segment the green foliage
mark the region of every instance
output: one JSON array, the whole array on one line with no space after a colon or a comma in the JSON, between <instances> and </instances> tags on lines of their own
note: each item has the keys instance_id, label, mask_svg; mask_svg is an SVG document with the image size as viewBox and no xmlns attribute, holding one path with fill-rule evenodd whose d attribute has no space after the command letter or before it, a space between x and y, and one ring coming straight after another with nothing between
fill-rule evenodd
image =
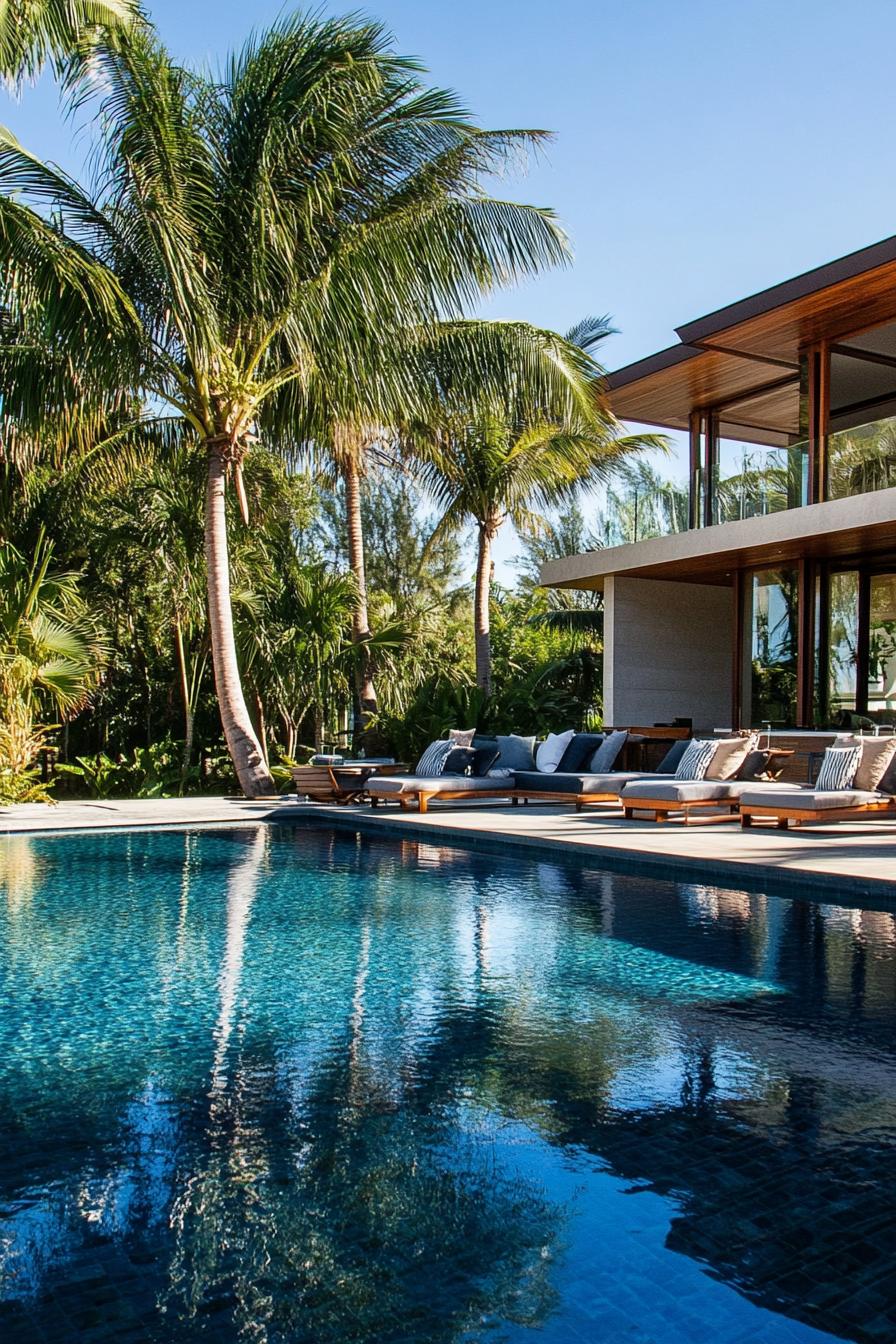
<instances>
[{"instance_id":1,"label":"green foliage","mask_svg":"<svg viewBox=\"0 0 896 1344\"><path fill-rule=\"evenodd\" d=\"M114 758L103 752L76 758L76 763L61 763L56 766L57 773L65 778L79 781L80 789L76 785L75 792L85 791L90 797L98 799L171 797L214 789L219 790L222 782L233 788L234 781L226 756L221 755L215 765L202 771L197 764L184 772L182 761L182 743L167 739L147 747L135 747L129 754Z\"/></svg>"}]
</instances>

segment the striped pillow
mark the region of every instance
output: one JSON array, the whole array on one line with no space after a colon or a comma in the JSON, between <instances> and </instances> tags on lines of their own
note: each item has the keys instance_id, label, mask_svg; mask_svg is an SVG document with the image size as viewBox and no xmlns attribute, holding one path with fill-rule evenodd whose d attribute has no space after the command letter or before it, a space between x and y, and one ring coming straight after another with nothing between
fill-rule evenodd
<instances>
[{"instance_id":1,"label":"striped pillow","mask_svg":"<svg viewBox=\"0 0 896 1344\"><path fill-rule=\"evenodd\" d=\"M704 779L719 745L718 739L694 739L689 745L677 767L674 778L683 781L698 781Z\"/></svg>"},{"instance_id":2,"label":"striped pillow","mask_svg":"<svg viewBox=\"0 0 896 1344\"><path fill-rule=\"evenodd\" d=\"M831 747L826 749L819 774L815 786L816 791L821 792L846 790L852 786L862 758L862 745L855 746Z\"/></svg>"},{"instance_id":3,"label":"striped pillow","mask_svg":"<svg viewBox=\"0 0 896 1344\"><path fill-rule=\"evenodd\" d=\"M453 746L451 740L439 740L430 744L424 751L417 763L414 773L418 776L426 778L436 777L442 774L446 759Z\"/></svg>"}]
</instances>

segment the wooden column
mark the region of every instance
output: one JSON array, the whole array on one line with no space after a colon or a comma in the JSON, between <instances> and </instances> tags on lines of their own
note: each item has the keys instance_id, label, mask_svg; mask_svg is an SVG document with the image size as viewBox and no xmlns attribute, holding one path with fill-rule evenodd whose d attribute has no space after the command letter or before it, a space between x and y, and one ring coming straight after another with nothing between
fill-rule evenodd
<instances>
[{"instance_id":1,"label":"wooden column","mask_svg":"<svg viewBox=\"0 0 896 1344\"><path fill-rule=\"evenodd\" d=\"M826 498L827 454L827 438L830 403L830 356L827 342L822 342L808 351L809 453L809 504L821 502Z\"/></svg>"},{"instance_id":2,"label":"wooden column","mask_svg":"<svg viewBox=\"0 0 896 1344\"><path fill-rule=\"evenodd\" d=\"M732 600L733 620L733 629L732 706L732 727L735 732L743 726L743 682L744 642L746 635L744 628L744 591L745 575L743 571L735 571L733 575L733 596Z\"/></svg>"},{"instance_id":3,"label":"wooden column","mask_svg":"<svg viewBox=\"0 0 896 1344\"><path fill-rule=\"evenodd\" d=\"M701 525L700 500L701 438L703 417L700 411L691 411L689 418L689 514L688 523L689 529L695 529Z\"/></svg>"}]
</instances>

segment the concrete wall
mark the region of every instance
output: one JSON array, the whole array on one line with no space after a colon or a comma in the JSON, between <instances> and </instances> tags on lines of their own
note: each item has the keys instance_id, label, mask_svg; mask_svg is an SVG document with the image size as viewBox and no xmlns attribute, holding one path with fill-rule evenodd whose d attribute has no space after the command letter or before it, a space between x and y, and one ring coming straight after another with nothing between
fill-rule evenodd
<instances>
[{"instance_id":1,"label":"concrete wall","mask_svg":"<svg viewBox=\"0 0 896 1344\"><path fill-rule=\"evenodd\" d=\"M676 716L691 717L696 730L732 726L733 611L731 587L616 576L605 580L604 722L621 726L672 721Z\"/></svg>"}]
</instances>

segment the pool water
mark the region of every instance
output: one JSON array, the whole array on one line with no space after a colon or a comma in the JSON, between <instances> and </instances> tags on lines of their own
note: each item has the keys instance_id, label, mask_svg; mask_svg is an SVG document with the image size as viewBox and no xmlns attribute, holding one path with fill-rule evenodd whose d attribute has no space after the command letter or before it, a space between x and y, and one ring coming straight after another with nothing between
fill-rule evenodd
<instances>
[{"instance_id":1,"label":"pool water","mask_svg":"<svg viewBox=\"0 0 896 1344\"><path fill-rule=\"evenodd\" d=\"M0 1340L257 1341L261 1344L471 1344L475 1341L612 1344L729 1344L896 1340L896 917L884 911L611 872L554 857L475 852L327 829L267 828L0 840Z\"/></svg>"}]
</instances>

